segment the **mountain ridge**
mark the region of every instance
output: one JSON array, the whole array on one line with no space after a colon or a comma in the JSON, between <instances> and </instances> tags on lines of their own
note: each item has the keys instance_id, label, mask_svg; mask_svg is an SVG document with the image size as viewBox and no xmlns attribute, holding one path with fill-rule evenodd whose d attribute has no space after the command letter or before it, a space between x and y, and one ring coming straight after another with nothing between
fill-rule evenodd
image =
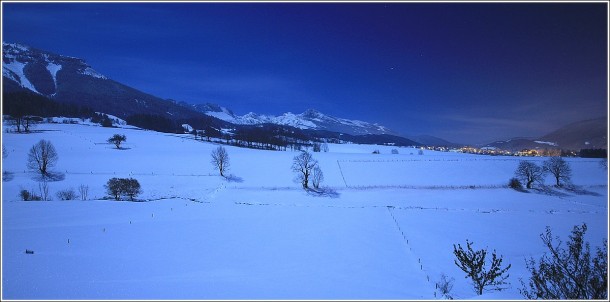
<instances>
[{"instance_id":1,"label":"mountain ridge","mask_svg":"<svg viewBox=\"0 0 610 302\"><path fill-rule=\"evenodd\" d=\"M206 118L215 124L229 127L254 125L273 124L321 133L330 132L343 133L351 136L366 135L374 135L405 138L421 145L453 147L462 146L440 138L428 135L403 135L377 123L346 119L325 114L312 108L298 114L287 112L277 116L260 114L251 112L241 116L237 115L231 110L217 104L209 103L193 104L171 99L162 99L113 80L95 70L82 59L58 54L17 43L8 43L3 41L3 88L5 93L16 91L30 91L59 102L83 105L96 111L108 113L124 119L134 115L150 114L174 121L179 121ZM511 150L550 148L578 149L587 148L607 148L607 117L576 122L558 129L539 138L517 138L490 143L483 146Z\"/></svg>"},{"instance_id":2,"label":"mountain ridge","mask_svg":"<svg viewBox=\"0 0 610 302\"><path fill-rule=\"evenodd\" d=\"M269 123L280 125L290 126L301 129L325 130L344 133L352 135L381 134L399 135L399 134L381 125L358 120L353 120L331 116L314 109L307 109L303 113L297 114L291 112L287 112L277 116L272 115L268 115L251 112L241 116L234 114L233 111L225 107L211 103L205 103L201 104L193 104L187 105L203 113L234 124L243 125L253 125Z\"/></svg>"},{"instance_id":3,"label":"mountain ridge","mask_svg":"<svg viewBox=\"0 0 610 302\"><path fill-rule=\"evenodd\" d=\"M308 110L301 114L286 113L280 116L269 116L257 114L252 112L243 116L236 116L232 111L218 105L209 103L199 104L191 104L181 101L160 98L115 81L108 77L97 72L82 59L61 55L16 43L3 42L3 81L4 93L19 92L31 92L54 101L81 106L116 116L123 119L136 116L142 125L157 121L165 124L169 120L178 123L188 121L202 125L201 120L207 120L207 129L212 122L218 131L222 128L235 128L239 126L270 124L312 130L326 130L355 135L395 134L383 126L362 121L345 119L325 115L315 110ZM398 137L392 139L401 141Z\"/></svg>"},{"instance_id":4,"label":"mountain ridge","mask_svg":"<svg viewBox=\"0 0 610 302\"><path fill-rule=\"evenodd\" d=\"M569 150L592 149L607 149L607 117L600 117L598 118L589 119L574 122L559 128L549 133L536 138L531 138L517 137L510 139L497 141L484 145L484 147L490 147L512 151L519 151L525 149L562 149Z\"/></svg>"}]
</instances>

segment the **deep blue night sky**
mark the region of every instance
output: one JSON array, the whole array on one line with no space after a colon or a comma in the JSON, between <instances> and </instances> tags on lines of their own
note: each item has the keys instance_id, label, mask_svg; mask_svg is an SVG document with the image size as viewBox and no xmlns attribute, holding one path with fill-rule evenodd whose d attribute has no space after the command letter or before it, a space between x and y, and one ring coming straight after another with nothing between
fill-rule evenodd
<instances>
[{"instance_id":1,"label":"deep blue night sky","mask_svg":"<svg viewBox=\"0 0 610 302\"><path fill-rule=\"evenodd\" d=\"M3 41L21 43L60 54L83 58L97 71L115 80L156 96L195 103L212 102L229 108L239 115L252 111L265 114L298 113L313 107L330 115L379 123L404 134L430 134L461 143L482 143L519 136L536 137L578 120L607 116L607 13L606 3L285 3L181 3L3 3Z\"/></svg>"}]
</instances>

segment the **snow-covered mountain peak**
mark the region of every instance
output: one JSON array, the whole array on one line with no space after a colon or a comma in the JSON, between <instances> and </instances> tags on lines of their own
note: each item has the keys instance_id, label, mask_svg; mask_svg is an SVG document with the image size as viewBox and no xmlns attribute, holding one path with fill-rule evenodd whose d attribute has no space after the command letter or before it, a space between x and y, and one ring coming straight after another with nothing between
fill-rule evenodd
<instances>
[{"instance_id":1,"label":"snow-covered mountain peak","mask_svg":"<svg viewBox=\"0 0 610 302\"><path fill-rule=\"evenodd\" d=\"M315 118L326 117L325 115L318 111L314 109L308 109L302 113L301 116L307 118Z\"/></svg>"},{"instance_id":2,"label":"snow-covered mountain peak","mask_svg":"<svg viewBox=\"0 0 610 302\"><path fill-rule=\"evenodd\" d=\"M14 43L4 42L3 40L3 50L5 51L8 49L12 49L14 53L14 51L17 51L26 52L30 50L30 47L18 43Z\"/></svg>"},{"instance_id":3,"label":"snow-covered mountain peak","mask_svg":"<svg viewBox=\"0 0 610 302\"><path fill-rule=\"evenodd\" d=\"M57 75L63 70L67 70L76 74L88 76L100 79L106 79L108 78L96 71L83 60L77 58L60 55L16 43L3 42L3 77L13 81L19 86L45 96L53 96L57 91L59 83Z\"/></svg>"},{"instance_id":4,"label":"snow-covered mountain peak","mask_svg":"<svg viewBox=\"0 0 610 302\"><path fill-rule=\"evenodd\" d=\"M387 128L376 123L369 123L364 121L344 119L327 115L315 109L308 109L302 113L298 114L291 112L287 112L277 116L259 114L259 113L250 112L242 116L235 115L232 111L224 107L218 105L206 103L204 104L193 105L197 110L206 114L234 124L251 125L264 124L268 123L273 124L289 126L302 129L322 130L345 133L353 135L376 134L396 134Z\"/></svg>"}]
</instances>

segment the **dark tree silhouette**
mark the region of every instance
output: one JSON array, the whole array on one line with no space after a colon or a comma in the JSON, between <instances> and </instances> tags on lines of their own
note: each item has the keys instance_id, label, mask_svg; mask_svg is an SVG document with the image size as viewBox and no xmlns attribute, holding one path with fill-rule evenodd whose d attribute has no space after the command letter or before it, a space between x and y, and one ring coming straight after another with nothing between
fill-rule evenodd
<instances>
[{"instance_id":1,"label":"dark tree silhouette","mask_svg":"<svg viewBox=\"0 0 610 302\"><path fill-rule=\"evenodd\" d=\"M526 183L526 188L531 189L534 182L543 182L544 172L545 172L543 168L530 161L522 160L524 161L520 161L518 168L515 172L515 176L519 179Z\"/></svg>"},{"instance_id":2,"label":"dark tree silhouette","mask_svg":"<svg viewBox=\"0 0 610 302\"><path fill-rule=\"evenodd\" d=\"M538 263L532 258L526 261L527 268L532 273L527 285L521 280L523 288L519 290L523 296L529 299L541 299L556 300L565 299L569 300L584 299L590 300L595 299L608 300L607 292L608 288L607 240L604 240L603 247L597 249L596 255L591 255L589 243L584 241L583 237L588 227L584 224L580 226L574 226L566 248L561 247L561 240L555 238L558 242L554 244L551 229L547 227L546 232L540 235L543 242L550 252L550 256L545 253L540 259Z\"/></svg>"},{"instance_id":3,"label":"dark tree silhouette","mask_svg":"<svg viewBox=\"0 0 610 302\"><path fill-rule=\"evenodd\" d=\"M506 273L511 266L510 264L504 268L501 267L502 263L502 256L498 257L495 250L492 253L492 259L490 267L486 268L486 262L487 250L485 249L474 251L472 248L472 242L467 241L467 250L465 251L459 243L456 247L454 243L454 253L457 259L454 260L455 264L467 274L465 278L471 278L476 291L478 295L481 295L486 287L492 287L493 290L499 290L504 289L500 286L508 284L504 281L510 276Z\"/></svg>"},{"instance_id":4,"label":"dark tree silhouette","mask_svg":"<svg viewBox=\"0 0 610 302\"><path fill-rule=\"evenodd\" d=\"M317 165L318 163L309 152L303 151L298 155L293 158L292 171L298 173L297 178L301 183L304 189L308 189L308 182L313 170Z\"/></svg>"},{"instance_id":5,"label":"dark tree silhouette","mask_svg":"<svg viewBox=\"0 0 610 302\"><path fill-rule=\"evenodd\" d=\"M214 167L218 169L221 176L225 177L226 170L227 172L230 166L229 161L229 157L228 153L224 147L220 146L219 147L213 150L211 154L212 159L211 162L214 166Z\"/></svg>"},{"instance_id":6,"label":"dark tree silhouette","mask_svg":"<svg viewBox=\"0 0 610 302\"><path fill-rule=\"evenodd\" d=\"M127 140L125 135L118 134L114 134L112 137L107 140L109 144L110 143L111 143L115 145L117 149L120 149L120 145Z\"/></svg>"},{"instance_id":7,"label":"dark tree silhouette","mask_svg":"<svg viewBox=\"0 0 610 302\"><path fill-rule=\"evenodd\" d=\"M51 142L43 139L33 146L31 148L28 155L27 165L28 169L33 170L39 172L42 176L46 176L50 173L48 169L52 167L57 163L58 159L58 155L54 147Z\"/></svg>"},{"instance_id":8,"label":"dark tree silhouette","mask_svg":"<svg viewBox=\"0 0 610 302\"><path fill-rule=\"evenodd\" d=\"M128 196L131 201L134 201L134 198L142 192L141 187L139 183L136 179L130 178L111 178L105 186L108 194L112 196L116 201L120 200L120 197L124 195Z\"/></svg>"},{"instance_id":9,"label":"dark tree silhouette","mask_svg":"<svg viewBox=\"0 0 610 302\"><path fill-rule=\"evenodd\" d=\"M552 157L545 161L543 165L544 170L551 173L555 177L556 181L556 186L561 186L560 180L565 183L569 183L571 179L571 169L567 161L560 157Z\"/></svg>"}]
</instances>

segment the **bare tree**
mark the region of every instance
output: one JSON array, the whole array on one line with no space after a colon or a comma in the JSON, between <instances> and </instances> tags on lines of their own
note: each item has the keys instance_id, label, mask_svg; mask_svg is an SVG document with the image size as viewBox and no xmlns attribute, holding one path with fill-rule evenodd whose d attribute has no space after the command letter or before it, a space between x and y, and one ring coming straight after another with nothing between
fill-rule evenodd
<instances>
[{"instance_id":1,"label":"bare tree","mask_svg":"<svg viewBox=\"0 0 610 302\"><path fill-rule=\"evenodd\" d=\"M22 120L22 125L24 129L24 132L29 133L31 128L35 127L36 124L38 124L38 121L36 117L30 116L24 116Z\"/></svg>"},{"instance_id":2,"label":"bare tree","mask_svg":"<svg viewBox=\"0 0 610 302\"><path fill-rule=\"evenodd\" d=\"M8 118L7 117L7 121L8 125L13 126L15 131L18 133L20 133L22 132L23 120L23 116L12 116Z\"/></svg>"},{"instance_id":3,"label":"bare tree","mask_svg":"<svg viewBox=\"0 0 610 302\"><path fill-rule=\"evenodd\" d=\"M308 189L309 179L311 175L313 170L317 165L318 163L308 151L302 151L301 153L293 158L292 171L298 173L297 178L301 183L304 189Z\"/></svg>"},{"instance_id":4,"label":"bare tree","mask_svg":"<svg viewBox=\"0 0 610 302\"><path fill-rule=\"evenodd\" d=\"M219 171L221 176L225 177L225 173L227 172L230 166L229 161L229 157L228 153L224 147L220 146L219 147L213 150L211 154L212 158L211 162Z\"/></svg>"},{"instance_id":5,"label":"bare tree","mask_svg":"<svg viewBox=\"0 0 610 302\"><path fill-rule=\"evenodd\" d=\"M87 200L88 196L89 187L86 185L81 184L78 189L81 197L81 200Z\"/></svg>"},{"instance_id":6,"label":"bare tree","mask_svg":"<svg viewBox=\"0 0 610 302\"><path fill-rule=\"evenodd\" d=\"M118 134L114 134L112 137L107 140L109 144L110 143L111 143L115 145L117 149L120 149L121 142L122 143L126 141L126 136L124 135Z\"/></svg>"},{"instance_id":7,"label":"bare tree","mask_svg":"<svg viewBox=\"0 0 610 302\"><path fill-rule=\"evenodd\" d=\"M486 269L486 260L487 250L485 249L475 251L472 248L472 242L467 240L467 250L465 251L459 243L456 247L454 243L454 253L457 259L454 260L455 264L467 274L466 278L470 277L478 295L481 295L486 287L492 287L493 290L499 290L504 289L500 286L508 284L505 280L510 276L505 273L511 268L511 264L504 268L501 267L502 263L502 256L498 257L495 250L492 253L492 259L490 267Z\"/></svg>"},{"instance_id":8,"label":"bare tree","mask_svg":"<svg viewBox=\"0 0 610 302\"><path fill-rule=\"evenodd\" d=\"M49 168L53 167L58 161L58 155L54 147L50 141L41 140L30 149L28 156L27 165L28 169L40 172L43 177L49 175Z\"/></svg>"},{"instance_id":9,"label":"bare tree","mask_svg":"<svg viewBox=\"0 0 610 302\"><path fill-rule=\"evenodd\" d=\"M566 183L569 183L571 179L571 169L567 161L560 157L552 157L545 161L543 165L544 170L549 172L555 177L556 181L556 186L561 186L560 180Z\"/></svg>"},{"instance_id":10,"label":"bare tree","mask_svg":"<svg viewBox=\"0 0 610 302\"><path fill-rule=\"evenodd\" d=\"M543 168L530 161L522 160L524 161L520 161L518 168L515 172L515 176L519 179L526 183L526 188L531 189L534 182L543 182L544 172L545 172Z\"/></svg>"},{"instance_id":11,"label":"bare tree","mask_svg":"<svg viewBox=\"0 0 610 302\"><path fill-rule=\"evenodd\" d=\"M7 171L3 171L2 174L2 180L5 181L9 181L11 178L11 173L10 173ZM5 147L6 146L2 145L2 158L5 159L8 157L8 152ZM2 167L4 167L4 163L3 162Z\"/></svg>"},{"instance_id":12,"label":"bare tree","mask_svg":"<svg viewBox=\"0 0 610 302\"><path fill-rule=\"evenodd\" d=\"M317 165L313 168L311 177L312 179L312 183L315 189L318 189L320 185L320 183L324 180L324 176L322 171L320 167Z\"/></svg>"},{"instance_id":13,"label":"bare tree","mask_svg":"<svg viewBox=\"0 0 610 302\"><path fill-rule=\"evenodd\" d=\"M51 200L49 190L49 186L47 181L43 181L38 184L41 198L44 201L49 201Z\"/></svg>"}]
</instances>

